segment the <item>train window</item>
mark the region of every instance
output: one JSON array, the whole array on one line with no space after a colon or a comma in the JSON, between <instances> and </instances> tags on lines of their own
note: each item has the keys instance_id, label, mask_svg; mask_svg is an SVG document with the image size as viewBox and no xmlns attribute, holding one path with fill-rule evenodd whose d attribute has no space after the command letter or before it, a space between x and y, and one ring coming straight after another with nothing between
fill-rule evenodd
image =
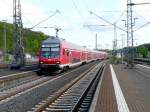
<instances>
[{"instance_id":1,"label":"train window","mask_svg":"<svg viewBox=\"0 0 150 112\"><path fill-rule=\"evenodd\" d=\"M59 50L58 46L57 48L51 48L51 51L59 51Z\"/></svg>"},{"instance_id":2,"label":"train window","mask_svg":"<svg viewBox=\"0 0 150 112\"><path fill-rule=\"evenodd\" d=\"M42 48L42 51L50 51L50 48Z\"/></svg>"},{"instance_id":3,"label":"train window","mask_svg":"<svg viewBox=\"0 0 150 112\"><path fill-rule=\"evenodd\" d=\"M54 58L59 56L59 49L61 48L57 47L42 47L42 52L41 53L44 58Z\"/></svg>"},{"instance_id":4,"label":"train window","mask_svg":"<svg viewBox=\"0 0 150 112\"><path fill-rule=\"evenodd\" d=\"M43 44L42 47L59 47L59 44L55 43L46 43L48 44Z\"/></svg>"}]
</instances>

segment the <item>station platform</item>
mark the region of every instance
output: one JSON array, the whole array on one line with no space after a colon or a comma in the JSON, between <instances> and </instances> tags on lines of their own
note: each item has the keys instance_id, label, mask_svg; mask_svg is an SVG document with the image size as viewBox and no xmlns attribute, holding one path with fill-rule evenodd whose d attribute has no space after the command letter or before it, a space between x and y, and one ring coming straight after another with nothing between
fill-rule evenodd
<instances>
[{"instance_id":1,"label":"station platform","mask_svg":"<svg viewBox=\"0 0 150 112\"><path fill-rule=\"evenodd\" d=\"M97 93L97 100L95 100L96 103L94 112L150 112L150 67L141 65L135 65L135 67L133 69L125 68L125 65L119 64L117 65L107 65L107 66L102 77L102 81L100 83L100 88L96 91L100 91L95 94L95 97Z\"/></svg>"}]
</instances>

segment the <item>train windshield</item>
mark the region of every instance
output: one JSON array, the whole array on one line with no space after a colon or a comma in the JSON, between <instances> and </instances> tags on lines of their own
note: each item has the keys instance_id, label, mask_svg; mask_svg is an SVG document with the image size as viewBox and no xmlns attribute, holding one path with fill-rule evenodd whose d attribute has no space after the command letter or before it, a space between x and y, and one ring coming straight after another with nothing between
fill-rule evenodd
<instances>
[{"instance_id":1,"label":"train windshield","mask_svg":"<svg viewBox=\"0 0 150 112\"><path fill-rule=\"evenodd\" d=\"M45 58L58 58L59 56L60 49L59 44L51 44L47 45L42 45L42 57Z\"/></svg>"}]
</instances>

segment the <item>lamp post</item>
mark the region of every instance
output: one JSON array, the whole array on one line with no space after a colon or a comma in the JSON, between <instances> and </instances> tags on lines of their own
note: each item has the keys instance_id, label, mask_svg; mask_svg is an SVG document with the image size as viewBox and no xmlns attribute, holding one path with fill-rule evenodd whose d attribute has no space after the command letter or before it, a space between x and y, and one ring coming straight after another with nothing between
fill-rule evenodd
<instances>
[{"instance_id":1,"label":"lamp post","mask_svg":"<svg viewBox=\"0 0 150 112\"><path fill-rule=\"evenodd\" d=\"M99 49L97 47L97 34L96 32L95 39L95 50Z\"/></svg>"},{"instance_id":2,"label":"lamp post","mask_svg":"<svg viewBox=\"0 0 150 112\"><path fill-rule=\"evenodd\" d=\"M98 34L96 32L95 37L95 50L98 50L98 41L97 43L98 37L97 39ZM83 27L89 27L87 28L94 26L107 26L105 25L94 25L84 24Z\"/></svg>"},{"instance_id":3,"label":"lamp post","mask_svg":"<svg viewBox=\"0 0 150 112\"><path fill-rule=\"evenodd\" d=\"M8 20L3 20L4 27L3 30L3 43L4 41L3 46L4 44L3 53L3 62L5 65L6 61L6 56L7 52L6 41L6 21Z\"/></svg>"},{"instance_id":4,"label":"lamp post","mask_svg":"<svg viewBox=\"0 0 150 112\"><path fill-rule=\"evenodd\" d=\"M129 32L128 29L129 31L129 26L126 20L122 20L124 23L125 21L125 27L127 27L127 62L127 66L130 66L131 63L131 68L134 67L134 41L133 30L133 26L135 26L135 23L138 18L136 17L132 20L131 27L132 27L130 31L132 32ZM131 57L130 54L130 48L129 41L130 37L128 36L131 36L131 40L132 38L131 42L132 44L131 46L132 50L131 48L132 53L131 51ZM129 34L130 34L131 35L129 35Z\"/></svg>"},{"instance_id":5,"label":"lamp post","mask_svg":"<svg viewBox=\"0 0 150 112\"><path fill-rule=\"evenodd\" d=\"M121 57L122 63L123 65L124 55L124 47L123 49L124 45L124 36L126 35L122 34L121 33L122 40L122 44Z\"/></svg>"}]
</instances>

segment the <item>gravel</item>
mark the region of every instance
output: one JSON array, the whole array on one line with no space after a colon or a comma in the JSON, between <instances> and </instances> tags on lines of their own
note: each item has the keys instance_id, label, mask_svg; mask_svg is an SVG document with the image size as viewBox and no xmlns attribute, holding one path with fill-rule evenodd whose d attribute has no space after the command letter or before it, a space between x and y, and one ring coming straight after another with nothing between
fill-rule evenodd
<instances>
[{"instance_id":1,"label":"gravel","mask_svg":"<svg viewBox=\"0 0 150 112\"><path fill-rule=\"evenodd\" d=\"M13 98L8 101L0 102L0 111L3 112L25 112L29 110L37 104L49 96L53 94L62 87L69 82L74 79L79 75L89 68L94 64L96 63L94 62L87 64L83 66L81 66L72 72L66 75L62 75L64 76L58 78L55 80L51 81L51 80L47 83L37 88L32 89L31 91L26 91L28 92L18 95L18 96Z\"/></svg>"}]
</instances>

